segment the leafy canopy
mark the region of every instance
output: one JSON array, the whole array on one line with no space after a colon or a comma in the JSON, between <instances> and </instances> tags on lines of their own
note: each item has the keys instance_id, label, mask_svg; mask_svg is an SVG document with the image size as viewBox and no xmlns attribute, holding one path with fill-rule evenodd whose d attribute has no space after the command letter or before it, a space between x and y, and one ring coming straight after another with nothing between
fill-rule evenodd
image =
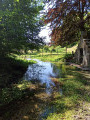
<instances>
[{"instance_id":1,"label":"leafy canopy","mask_svg":"<svg viewBox=\"0 0 90 120\"><path fill-rule=\"evenodd\" d=\"M47 4L51 7L48 7L48 12L47 12L45 17L45 21L46 25L48 23L52 24L50 26L52 31L51 38L52 36L52 41L56 41L54 42L58 44L64 45L68 43L69 44L74 41L77 40L78 35L79 31L83 31L87 28L85 28L85 24L86 24L90 17L88 14L90 11L90 0L45 0L49 3ZM74 38L75 36L75 40Z\"/></svg>"},{"instance_id":2,"label":"leafy canopy","mask_svg":"<svg viewBox=\"0 0 90 120\"><path fill-rule=\"evenodd\" d=\"M43 8L42 4L40 0L39 1L35 0L31 1L33 0L1 0L0 3L0 52L3 53L1 52L5 53L13 51L16 49L18 50L21 49L29 47L31 47L33 43L34 44L33 47L37 45L36 44L42 43L42 40L38 35L40 31L42 24L40 21L40 17L39 16L40 10L44 9Z\"/></svg>"}]
</instances>

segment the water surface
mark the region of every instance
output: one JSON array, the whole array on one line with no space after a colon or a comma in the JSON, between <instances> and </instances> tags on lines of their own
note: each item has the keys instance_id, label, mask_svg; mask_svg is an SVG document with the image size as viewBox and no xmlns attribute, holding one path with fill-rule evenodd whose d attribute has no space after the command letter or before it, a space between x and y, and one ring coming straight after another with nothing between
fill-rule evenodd
<instances>
[{"instance_id":1,"label":"water surface","mask_svg":"<svg viewBox=\"0 0 90 120\"><path fill-rule=\"evenodd\" d=\"M50 79L52 78L56 78L58 76L59 72L59 71L55 65L49 62L44 62L36 59L32 59L38 62L34 64L28 66L28 68L24 76L24 79L30 81L35 84L40 83L40 84L45 86L46 90L47 93L51 93L52 91L52 87L56 86L55 85L55 83ZM32 60L30 58L27 60Z\"/></svg>"}]
</instances>

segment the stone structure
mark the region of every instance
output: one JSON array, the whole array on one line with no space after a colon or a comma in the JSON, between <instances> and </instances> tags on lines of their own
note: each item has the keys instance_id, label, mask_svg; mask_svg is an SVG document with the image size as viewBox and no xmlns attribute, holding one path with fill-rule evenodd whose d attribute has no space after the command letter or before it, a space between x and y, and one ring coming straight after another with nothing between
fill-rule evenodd
<instances>
[{"instance_id":1,"label":"stone structure","mask_svg":"<svg viewBox=\"0 0 90 120\"><path fill-rule=\"evenodd\" d=\"M82 65L82 67L90 68L90 39L84 39L84 35L82 35L81 38L80 43L78 45L75 55L76 62L81 65Z\"/></svg>"}]
</instances>

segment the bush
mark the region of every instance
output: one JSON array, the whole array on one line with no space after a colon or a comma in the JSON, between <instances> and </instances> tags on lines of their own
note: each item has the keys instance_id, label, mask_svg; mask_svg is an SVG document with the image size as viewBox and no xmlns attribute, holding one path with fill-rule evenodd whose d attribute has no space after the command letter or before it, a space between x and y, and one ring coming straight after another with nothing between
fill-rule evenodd
<instances>
[{"instance_id":1,"label":"bush","mask_svg":"<svg viewBox=\"0 0 90 120\"><path fill-rule=\"evenodd\" d=\"M66 61L67 62L71 61L73 58L73 54L65 54L64 58Z\"/></svg>"}]
</instances>

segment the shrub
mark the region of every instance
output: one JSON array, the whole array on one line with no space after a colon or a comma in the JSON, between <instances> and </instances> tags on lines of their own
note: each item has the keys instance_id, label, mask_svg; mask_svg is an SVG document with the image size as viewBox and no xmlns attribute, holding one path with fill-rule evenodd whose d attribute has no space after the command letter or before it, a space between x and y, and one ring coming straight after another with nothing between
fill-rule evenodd
<instances>
[{"instance_id":1,"label":"shrub","mask_svg":"<svg viewBox=\"0 0 90 120\"><path fill-rule=\"evenodd\" d=\"M71 61L73 59L74 55L72 54L65 54L64 58L66 61L67 62Z\"/></svg>"}]
</instances>

